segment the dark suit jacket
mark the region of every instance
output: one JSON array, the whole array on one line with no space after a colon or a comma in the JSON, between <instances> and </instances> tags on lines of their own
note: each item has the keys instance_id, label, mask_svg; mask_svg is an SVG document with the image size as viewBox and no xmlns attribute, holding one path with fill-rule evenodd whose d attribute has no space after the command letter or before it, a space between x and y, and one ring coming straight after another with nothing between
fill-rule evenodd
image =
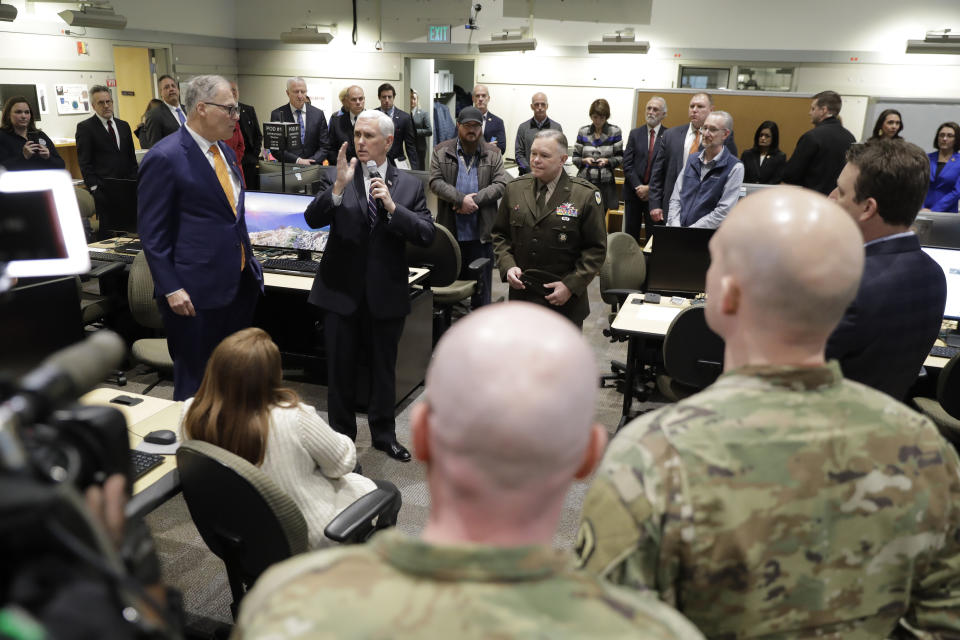
<instances>
[{"instance_id":1,"label":"dark suit jacket","mask_svg":"<svg viewBox=\"0 0 960 640\"><path fill-rule=\"evenodd\" d=\"M155 284L155 292L158 297L183 288L190 296L194 306L199 309L223 308L234 301L241 279L241 246L245 255L247 269L251 269L262 287L262 270L252 252L245 221L242 182L236 217L213 169L184 126L178 133L161 140L144 158L140 166L138 190L138 231ZM232 150L222 142L218 142L231 170L240 179L242 173Z\"/></svg>"},{"instance_id":2,"label":"dark suit jacket","mask_svg":"<svg viewBox=\"0 0 960 640\"><path fill-rule=\"evenodd\" d=\"M368 224L367 203L362 168L355 171L352 185L345 188L340 206L333 203L333 183L336 177L336 167L328 168L326 178L330 183L305 210L304 218L313 229L330 225L330 234L308 301L318 307L345 316L353 315L363 303L373 318L402 318L410 312L408 273L405 251L407 241L426 247L433 241L435 229L420 180L389 165L384 179L397 207L389 221L382 211L372 231Z\"/></svg>"},{"instance_id":3,"label":"dark suit jacket","mask_svg":"<svg viewBox=\"0 0 960 640\"><path fill-rule=\"evenodd\" d=\"M665 221L669 208L669 203L677 178L682 173L686 159L683 152L684 143L690 122L670 128L658 137L658 148L655 153L654 163L650 179L650 194L648 204L650 210L663 209ZM735 159L738 155L734 139L734 133L732 130L723 144Z\"/></svg>"},{"instance_id":4,"label":"dark suit jacket","mask_svg":"<svg viewBox=\"0 0 960 640\"><path fill-rule=\"evenodd\" d=\"M299 158L312 159L318 164L322 164L323 160L327 158L329 140L327 122L323 111L306 103L304 107L305 134L303 146L299 154L288 151L284 152L286 162L293 163ZM272 122L296 122L293 111L288 103L272 111L270 117Z\"/></svg>"},{"instance_id":5,"label":"dark suit jacket","mask_svg":"<svg viewBox=\"0 0 960 640\"><path fill-rule=\"evenodd\" d=\"M743 152L741 159L744 166L744 183L761 184L780 184L782 181L784 168L786 163L786 156L782 151L778 151L761 165L759 161L760 155L757 149L752 148Z\"/></svg>"},{"instance_id":6,"label":"dark suit jacket","mask_svg":"<svg viewBox=\"0 0 960 640\"><path fill-rule=\"evenodd\" d=\"M815 127L801 136L793 153L785 168L783 179L785 183L803 186L829 195L836 186L836 181L846 162L845 157L846 151L855 141L853 134L843 127L837 118L831 116L818 123Z\"/></svg>"},{"instance_id":7,"label":"dark suit jacket","mask_svg":"<svg viewBox=\"0 0 960 640\"><path fill-rule=\"evenodd\" d=\"M240 162L244 165L254 165L258 162L260 153L262 146L262 129L255 110L253 106L239 102L240 114L239 124L244 141L245 148L243 157Z\"/></svg>"},{"instance_id":8,"label":"dark suit jacket","mask_svg":"<svg viewBox=\"0 0 960 640\"><path fill-rule=\"evenodd\" d=\"M331 116L329 131L329 150L328 159L330 165L336 165L340 148L344 142L349 143L345 154L348 161L356 156L354 141L354 125L351 121L351 116L349 112Z\"/></svg>"},{"instance_id":9,"label":"dark suit jacket","mask_svg":"<svg viewBox=\"0 0 960 640\"><path fill-rule=\"evenodd\" d=\"M150 148L156 144L165 137L177 131L181 128L177 118L165 103L149 111L146 116L142 132L140 136L141 147L145 149ZM181 107L186 118L186 112L185 108Z\"/></svg>"},{"instance_id":10,"label":"dark suit jacket","mask_svg":"<svg viewBox=\"0 0 960 640\"><path fill-rule=\"evenodd\" d=\"M648 129L646 125L633 129L629 134L624 152L623 161L624 182L623 191L624 204L639 207L646 207L647 203L638 198L635 191L636 187L645 184L643 180L648 164L655 161L659 147L660 140L668 129L662 125L656 136L653 157L649 159L649 134Z\"/></svg>"},{"instance_id":11,"label":"dark suit jacket","mask_svg":"<svg viewBox=\"0 0 960 640\"><path fill-rule=\"evenodd\" d=\"M485 124L483 131L484 139L488 142L496 144L499 148L502 154L505 154L506 144L506 136L504 123L502 119L488 111L484 116Z\"/></svg>"},{"instance_id":12,"label":"dark suit jacket","mask_svg":"<svg viewBox=\"0 0 960 640\"><path fill-rule=\"evenodd\" d=\"M128 179L136 179L138 169L130 125L124 121L114 118L113 122L119 138L119 148L97 116L93 116L78 123L75 135L78 161L84 181L88 188L103 187L103 178Z\"/></svg>"},{"instance_id":13,"label":"dark suit jacket","mask_svg":"<svg viewBox=\"0 0 960 640\"><path fill-rule=\"evenodd\" d=\"M865 248L866 256L864 271L857 295L828 341L826 348L826 357L839 360L844 376L884 392L899 400L903 398L919 374L922 365L939 332L942 320L946 298L945 276L940 266L922 251L917 236L909 236L872 244Z\"/></svg>"},{"instance_id":14,"label":"dark suit jacket","mask_svg":"<svg viewBox=\"0 0 960 640\"><path fill-rule=\"evenodd\" d=\"M394 163L398 160L408 159L411 167L418 166L418 157L416 149L416 136L411 117L408 113L394 106L392 119L395 127L393 142L386 156ZM404 145L406 149L406 155L404 155Z\"/></svg>"}]
</instances>

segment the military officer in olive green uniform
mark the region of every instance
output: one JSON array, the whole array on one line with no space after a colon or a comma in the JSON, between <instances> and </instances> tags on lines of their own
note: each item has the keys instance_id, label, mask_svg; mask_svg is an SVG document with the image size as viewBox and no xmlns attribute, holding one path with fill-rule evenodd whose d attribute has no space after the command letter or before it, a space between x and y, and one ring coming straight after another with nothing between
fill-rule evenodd
<instances>
[{"instance_id":1,"label":"military officer in olive green uniform","mask_svg":"<svg viewBox=\"0 0 960 640\"><path fill-rule=\"evenodd\" d=\"M686 615L711 638L799 639L960 638L960 459L930 421L882 392L843 378L837 361L825 362L825 343L856 292L864 262L861 234L848 213L812 190L780 186L751 196L736 206L710 241L711 265L707 274L706 321L725 341L725 373L705 391L637 419L614 438L584 503L578 550L586 569L617 584L655 593Z\"/></svg>"},{"instance_id":2,"label":"military officer in olive green uniform","mask_svg":"<svg viewBox=\"0 0 960 640\"><path fill-rule=\"evenodd\" d=\"M606 234L600 194L591 183L576 177L569 177L563 169L567 156L567 141L563 132L547 129L538 133L531 147L530 162L532 173L520 177L508 184L492 229L494 248L501 277L510 287L509 300L526 300L553 307L580 327L590 312L586 289L601 267L606 253ZM523 282L523 270L536 269L558 276L560 280L544 283L547 295L533 293Z\"/></svg>"},{"instance_id":3,"label":"military officer in olive green uniform","mask_svg":"<svg viewBox=\"0 0 960 640\"><path fill-rule=\"evenodd\" d=\"M332 638L452 639L497 638L702 640L702 634L674 610L654 598L610 585L573 567L573 555L552 545L568 491L575 480L587 477L598 462L607 441L606 429L594 421L597 371L593 351L570 322L541 307L523 302L486 306L455 323L438 344L427 375L424 399L411 413L411 435L415 455L425 466L430 502L428 521L417 538L396 530L379 532L369 543L298 555L268 570L243 600L234 639ZM475 379L496 379L504 367L512 373L502 384L475 385ZM556 380L563 380L564 392L558 395Z\"/></svg>"}]
</instances>

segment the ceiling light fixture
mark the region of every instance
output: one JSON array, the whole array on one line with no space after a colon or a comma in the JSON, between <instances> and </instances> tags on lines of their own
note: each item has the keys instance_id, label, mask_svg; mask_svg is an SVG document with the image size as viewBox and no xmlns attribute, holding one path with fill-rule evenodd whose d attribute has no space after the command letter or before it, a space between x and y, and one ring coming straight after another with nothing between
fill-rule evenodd
<instances>
[{"instance_id":1,"label":"ceiling light fixture","mask_svg":"<svg viewBox=\"0 0 960 640\"><path fill-rule=\"evenodd\" d=\"M293 44L327 44L334 38L336 31L336 24L332 25L308 25L304 27L295 27L288 31L280 34L280 41Z\"/></svg>"},{"instance_id":2,"label":"ceiling light fixture","mask_svg":"<svg viewBox=\"0 0 960 640\"><path fill-rule=\"evenodd\" d=\"M537 39L529 38L523 38L523 34L522 30L513 30L505 29L502 33L491 35L489 42L478 43L479 51L484 53L489 52L506 52L535 50L537 46Z\"/></svg>"}]
</instances>

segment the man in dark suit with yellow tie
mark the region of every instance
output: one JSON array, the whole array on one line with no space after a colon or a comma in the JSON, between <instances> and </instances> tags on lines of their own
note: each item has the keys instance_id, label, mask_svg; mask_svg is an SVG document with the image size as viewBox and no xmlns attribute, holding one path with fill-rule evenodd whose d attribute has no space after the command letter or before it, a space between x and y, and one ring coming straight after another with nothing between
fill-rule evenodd
<instances>
[{"instance_id":1,"label":"man in dark suit with yellow tie","mask_svg":"<svg viewBox=\"0 0 960 640\"><path fill-rule=\"evenodd\" d=\"M667 104L662 97L654 96L646 103L645 114L646 125L631 130L624 153L623 162L624 180L623 197L625 205L623 231L639 240L641 222L646 228L646 236L648 240L654 234L654 223L649 213L649 185L653 164L656 158L657 144L665 129L661 124L667 114Z\"/></svg>"},{"instance_id":2,"label":"man in dark suit with yellow tie","mask_svg":"<svg viewBox=\"0 0 960 640\"><path fill-rule=\"evenodd\" d=\"M108 87L101 85L94 85L89 93L95 115L78 123L75 135L78 160L85 184L93 195L100 224L99 238L107 237L108 232L133 227L136 213L136 201L124 195L133 193L122 188L114 181L129 180L131 185L136 179L138 170L130 125L114 117L112 95Z\"/></svg>"},{"instance_id":3,"label":"man in dark suit with yellow tie","mask_svg":"<svg viewBox=\"0 0 960 640\"><path fill-rule=\"evenodd\" d=\"M184 400L196 394L210 353L224 337L251 325L257 301L263 287L261 267L252 253L244 215L244 193L241 170L233 151L221 141L232 138L239 111L227 80L219 76L197 76L185 89L187 120L178 133L163 139L146 155L140 167L138 199L140 239L155 283L155 292L168 336L168 347L174 362L174 400Z\"/></svg>"}]
</instances>

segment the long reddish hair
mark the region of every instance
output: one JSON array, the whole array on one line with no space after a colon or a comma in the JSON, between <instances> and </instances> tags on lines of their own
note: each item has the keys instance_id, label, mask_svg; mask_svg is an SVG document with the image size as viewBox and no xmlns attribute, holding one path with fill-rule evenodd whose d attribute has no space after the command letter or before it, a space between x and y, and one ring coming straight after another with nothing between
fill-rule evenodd
<instances>
[{"instance_id":1,"label":"long reddish hair","mask_svg":"<svg viewBox=\"0 0 960 640\"><path fill-rule=\"evenodd\" d=\"M279 349L266 332L258 328L248 328L228 336L214 350L206 366L204 378L185 417L184 432L188 438L206 441L229 451L258 466L263 462L269 432L270 410L275 406L291 407L300 402L296 392L291 389L281 387L282 377L281 359Z\"/></svg>"}]
</instances>

